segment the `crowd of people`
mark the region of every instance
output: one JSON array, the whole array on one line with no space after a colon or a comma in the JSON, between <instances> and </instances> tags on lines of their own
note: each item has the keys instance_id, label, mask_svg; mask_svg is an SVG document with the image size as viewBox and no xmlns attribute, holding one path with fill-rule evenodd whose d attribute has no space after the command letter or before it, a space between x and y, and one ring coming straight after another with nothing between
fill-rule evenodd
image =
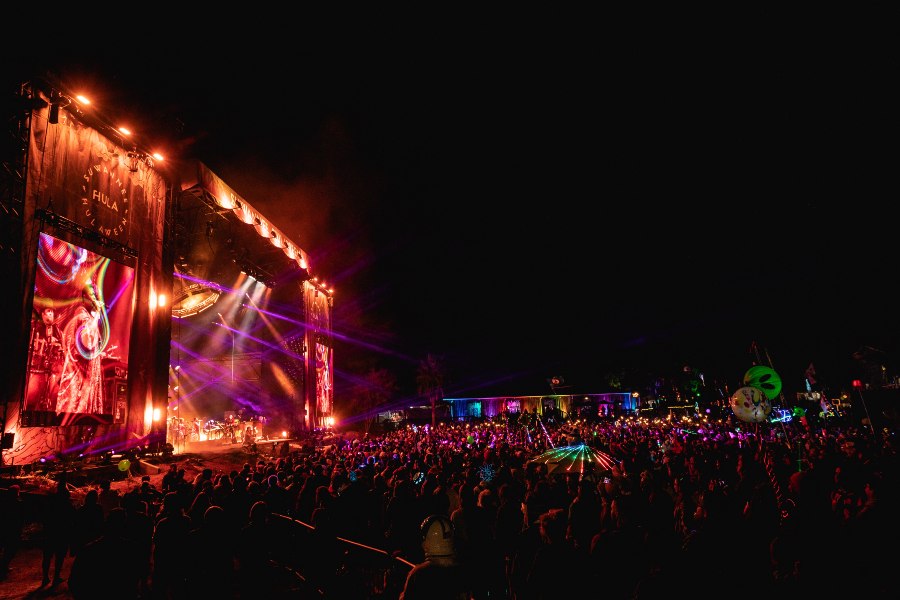
<instances>
[{"instance_id":1,"label":"crowd of people","mask_svg":"<svg viewBox=\"0 0 900 600\"><path fill-rule=\"evenodd\" d=\"M330 544L337 536L379 549L414 565L369 597L527 600L559 597L656 598L684 592L694 597L794 597L810 595L882 598L896 593L891 570L899 524L891 504L897 492L895 431L847 422L749 424L732 418L713 421L696 415L690 418L580 420L564 419L557 423L511 423L507 418L481 423L404 428L379 435L337 438L328 446L289 447L224 474L205 469L190 481L175 457L158 490L148 480L121 495L103 484L75 508L63 481L46 509L43 584L58 584L66 555L73 556L68 584L75 598L95 596L115 586L120 598L181 598L201 593L222 598L266 597L274 592L276 514L310 526L319 545L305 564L291 565L323 591L347 566ZM613 458L612 468L569 472L532 459L546 449L589 444Z\"/></svg>"}]
</instances>

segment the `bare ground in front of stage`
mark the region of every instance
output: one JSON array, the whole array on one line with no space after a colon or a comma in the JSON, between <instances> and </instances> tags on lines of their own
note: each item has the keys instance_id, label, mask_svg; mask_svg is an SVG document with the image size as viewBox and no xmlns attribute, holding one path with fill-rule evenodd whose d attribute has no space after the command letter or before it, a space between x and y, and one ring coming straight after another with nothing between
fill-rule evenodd
<instances>
[{"instance_id":1,"label":"bare ground in front of stage","mask_svg":"<svg viewBox=\"0 0 900 600\"><path fill-rule=\"evenodd\" d=\"M255 453L246 451L240 444L229 444L216 441L187 444L183 452L177 453L170 458L146 461L158 467L159 473L152 473L153 469L142 466L145 474L149 474L151 478L150 482L157 489L161 489L162 480L171 463L176 463L178 467L185 469L185 479L191 481L206 468L212 469L214 476L220 473L228 473L233 470L240 471L245 463L254 464L260 460L268 462L277 460L281 446L285 440L277 439L257 442ZM112 487L123 493L135 485L139 486L141 482L141 473L135 473L127 480L114 483ZM288 440L292 451L300 447L299 442Z\"/></svg>"}]
</instances>

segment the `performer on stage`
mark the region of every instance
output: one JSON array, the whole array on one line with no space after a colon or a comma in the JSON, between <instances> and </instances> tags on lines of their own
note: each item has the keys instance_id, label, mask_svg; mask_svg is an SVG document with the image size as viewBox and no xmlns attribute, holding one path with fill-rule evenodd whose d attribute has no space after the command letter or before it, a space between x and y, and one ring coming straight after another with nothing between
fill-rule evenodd
<instances>
[{"instance_id":1,"label":"performer on stage","mask_svg":"<svg viewBox=\"0 0 900 600\"><path fill-rule=\"evenodd\" d=\"M107 355L104 352L104 341L101 332L101 323L100 309L95 302L89 302L79 307L64 329L65 359L62 370L59 393L56 404L56 413L84 413L95 414L103 412L103 391L102 358Z\"/></svg>"},{"instance_id":2,"label":"performer on stage","mask_svg":"<svg viewBox=\"0 0 900 600\"><path fill-rule=\"evenodd\" d=\"M246 425L242 438L243 444L247 444L255 442L257 434L255 429L252 423Z\"/></svg>"},{"instance_id":3,"label":"performer on stage","mask_svg":"<svg viewBox=\"0 0 900 600\"><path fill-rule=\"evenodd\" d=\"M171 420L171 425L170 429L173 442L173 447L175 452L180 453L184 451L187 433L183 418L177 417L173 417Z\"/></svg>"}]
</instances>

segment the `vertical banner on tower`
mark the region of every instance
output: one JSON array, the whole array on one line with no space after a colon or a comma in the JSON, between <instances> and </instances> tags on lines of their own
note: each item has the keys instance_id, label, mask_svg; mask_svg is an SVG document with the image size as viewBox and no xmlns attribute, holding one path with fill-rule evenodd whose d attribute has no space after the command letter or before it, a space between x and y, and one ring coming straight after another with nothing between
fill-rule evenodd
<instances>
[{"instance_id":1,"label":"vertical banner on tower","mask_svg":"<svg viewBox=\"0 0 900 600\"><path fill-rule=\"evenodd\" d=\"M321 343L316 343L316 354L315 358L316 378L316 396L323 415L331 415L331 367L332 353L331 348Z\"/></svg>"},{"instance_id":2,"label":"vertical banner on tower","mask_svg":"<svg viewBox=\"0 0 900 600\"><path fill-rule=\"evenodd\" d=\"M324 426L326 418L333 417L333 353L332 340L330 334L331 329L330 312L330 297L314 288L311 284L305 282L304 286L308 314L310 348L314 351L310 361L311 375L314 382L314 402L312 420L314 426Z\"/></svg>"}]
</instances>

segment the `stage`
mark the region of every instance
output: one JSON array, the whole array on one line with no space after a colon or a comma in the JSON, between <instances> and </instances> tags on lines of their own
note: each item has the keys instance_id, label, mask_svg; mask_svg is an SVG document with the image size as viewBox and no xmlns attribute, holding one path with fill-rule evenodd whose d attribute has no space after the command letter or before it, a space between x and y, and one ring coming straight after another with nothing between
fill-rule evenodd
<instances>
[{"instance_id":1,"label":"stage","mask_svg":"<svg viewBox=\"0 0 900 600\"><path fill-rule=\"evenodd\" d=\"M183 448L175 447L175 455L198 453L204 454L213 453L224 453L246 448L242 443L233 443L228 440L218 439L214 440L192 441L184 443ZM298 450L302 445L300 441L294 438L280 438L257 439L255 443L258 454L269 456L278 456L284 443L288 442L290 450ZM247 451L248 455L254 452Z\"/></svg>"}]
</instances>

